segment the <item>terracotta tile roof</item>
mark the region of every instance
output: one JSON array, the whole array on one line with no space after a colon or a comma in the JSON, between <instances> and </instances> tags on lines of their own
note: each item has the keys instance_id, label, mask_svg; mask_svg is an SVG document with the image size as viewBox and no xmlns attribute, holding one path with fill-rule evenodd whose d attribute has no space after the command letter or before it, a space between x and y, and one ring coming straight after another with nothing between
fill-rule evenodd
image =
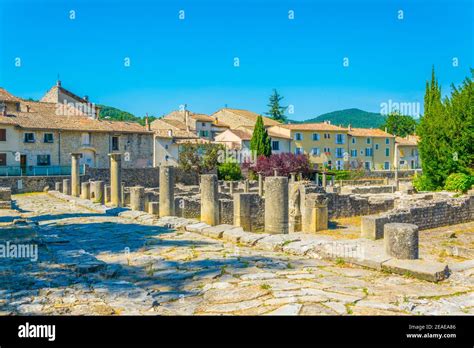
<instances>
[{"instance_id":1,"label":"terracotta tile roof","mask_svg":"<svg viewBox=\"0 0 474 348\"><path fill-rule=\"evenodd\" d=\"M29 112L8 112L8 116L0 116L0 124L8 124L27 129L37 129L60 130L96 132L110 132L133 133L152 133L138 123L131 122L111 121L93 119L79 110L66 104L60 104L58 109L58 104L41 102L23 101L23 105L29 106Z\"/></svg>"},{"instance_id":2,"label":"terracotta tile roof","mask_svg":"<svg viewBox=\"0 0 474 348\"><path fill-rule=\"evenodd\" d=\"M190 117L198 121L203 122L212 122L212 124L215 120L215 118L208 115L202 114L192 113L191 112Z\"/></svg>"},{"instance_id":3,"label":"terracotta tile roof","mask_svg":"<svg viewBox=\"0 0 474 348\"><path fill-rule=\"evenodd\" d=\"M288 139L292 139L290 138L292 137L283 135L274 131L270 128L267 128L267 132L270 137L277 138ZM240 126L236 128L239 129L244 129L248 130L253 133L254 126Z\"/></svg>"},{"instance_id":4,"label":"terracotta tile roof","mask_svg":"<svg viewBox=\"0 0 474 348\"><path fill-rule=\"evenodd\" d=\"M5 89L1 87L0 88L0 103L1 101L12 102L17 102L21 101L21 99L17 97L16 97L10 93Z\"/></svg>"},{"instance_id":5,"label":"terracotta tile roof","mask_svg":"<svg viewBox=\"0 0 474 348\"><path fill-rule=\"evenodd\" d=\"M185 123L178 120L173 119L169 119L163 118L161 120L169 125L170 125L178 129L182 130L186 130L186 128L187 128Z\"/></svg>"},{"instance_id":6,"label":"terracotta tile roof","mask_svg":"<svg viewBox=\"0 0 474 348\"><path fill-rule=\"evenodd\" d=\"M419 137L415 135L408 135L408 136L404 138L400 137L397 136L395 139L396 143L401 144L399 145L415 146L417 145L419 141Z\"/></svg>"},{"instance_id":7,"label":"terracotta tile roof","mask_svg":"<svg viewBox=\"0 0 474 348\"><path fill-rule=\"evenodd\" d=\"M156 135L160 137L171 138L198 138L193 132L187 131L185 126L182 122L175 120L165 119L161 118L154 121L150 124L150 128ZM172 134L170 136L169 132L171 130Z\"/></svg>"},{"instance_id":8,"label":"terracotta tile roof","mask_svg":"<svg viewBox=\"0 0 474 348\"><path fill-rule=\"evenodd\" d=\"M257 118L260 115L256 113L251 111L240 109L222 108L224 109L218 110L220 111L226 111L245 118L253 122L256 122ZM280 125L281 123L270 118L266 117L262 115L264 125L268 126L275 125Z\"/></svg>"},{"instance_id":9,"label":"terracotta tile roof","mask_svg":"<svg viewBox=\"0 0 474 348\"><path fill-rule=\"evenodd\" d=\"M228 131L233 133L234 134L242 140L251 140L253 134L251 133L253 132L246 129L229 129Z\"/></svg>"},{"instance_id":10,"label":"terracotta tile roof","mask_svg":"<svg viewBox=\"0 0 474 348\"><path fill-rule=\"evenodd\" d=\"M354 136L377 137L394 137L393 135L379 129L375 128L350 128L352 129L347 129L349 135Z\"/></svg>"},{"instance_id":11,"label":"terracotta tile roof","mask_svg":"<svg viewBox=\"0 0 474 348\"><path fill-rule=\"evenodd\" d=\"M344 131L347 129L340 127L327 123L322 122L320 123L313 123L291 124L287 124L281 125L279 126L288 129L297 131L300 130L305 131L303 130L314 131Z\"/></svg>"},{"instance_id":12,"label":"terracotta tile roof","mask_svg":"<svg viewBox=\"0 0 474 348\"><path fill-rule=\"evenodd\" d=\"M178 139L174 142L177 144L204 144L211 143L211 141L207 139L199 138L187 138L185 139Z\"/></svg>"}]
</instances>

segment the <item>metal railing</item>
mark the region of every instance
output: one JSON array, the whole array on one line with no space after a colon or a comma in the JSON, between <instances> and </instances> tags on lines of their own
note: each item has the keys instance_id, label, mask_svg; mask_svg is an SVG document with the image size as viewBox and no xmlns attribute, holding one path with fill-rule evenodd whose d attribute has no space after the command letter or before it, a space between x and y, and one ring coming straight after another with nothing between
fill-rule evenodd
<instances>
[{"instance_id":1,"label":"metal railing","mask_svg":"<svg viewBox=\"0 0 474 348\"><path fill-rule=\"evenodd\" d=\"M0 177L3 176L52 176L71 175L71 166L0 166ZM85 165L81 165L79 168L80 175L83 175L85 172Z\"/></svg>"}]
</instances>

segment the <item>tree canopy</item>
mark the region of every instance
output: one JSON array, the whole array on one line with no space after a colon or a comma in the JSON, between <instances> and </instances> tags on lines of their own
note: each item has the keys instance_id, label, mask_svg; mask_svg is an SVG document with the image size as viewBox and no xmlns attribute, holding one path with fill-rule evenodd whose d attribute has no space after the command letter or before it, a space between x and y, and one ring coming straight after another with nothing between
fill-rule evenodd
<instances>
[{"instance_id":1,"label":"tree canopy","mask_svg":"<svg viewBox=\"0 0 474 348\"><path fill-rule=\"evenodd\" d=\"M250 143L250 149L255 152L256 156L263 156L267 157L271 155L271 141L266 129L265 129L262 116L259 115L255 124L252 137Z\"/></svg>"}]
</instances>

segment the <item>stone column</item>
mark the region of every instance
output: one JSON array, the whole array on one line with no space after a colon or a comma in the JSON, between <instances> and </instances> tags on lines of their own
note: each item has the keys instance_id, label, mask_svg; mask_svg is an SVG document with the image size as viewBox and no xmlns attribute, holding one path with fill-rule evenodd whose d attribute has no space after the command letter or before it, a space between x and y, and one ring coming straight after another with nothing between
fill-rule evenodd
<instances>
[{"instance_id":1,"label":"stone column","mask_svg":"<svg viewBox=\"0 0 474 348\"><path fill-rule=\"evenodd\" d=\"M265 232L273 234L286 234L289 232L288 207L288 177L270 177L265 179Z\"/></svg>"},{"instance_id":2,"label":"stone column","mask_svg":"<svg viewBox=\"0 0 474 348\"><path fill-rule=\"evenodd\" d=\"M316 186L319 186L319 173L316 173L315 176L315 182Z\"/></svg>"},{"instance_id":3,"label":"stone column","mask_svg":"<svg viewBox=\"0 0 474 348\"><path fill-rule=\"evenodd\" d=\"M263 176L260 172L258 175L258 193L260 197L263 197L264 193L264 181Z\"/></svg>"},{"instance_id":4,"label":"stone column","mask_svg":"<svg viewBox=\"0 0 474 348\"><path fill-rule=\"evenodd\" d=\"M55 191L61 192L62 190L62 183L60 182L56 182L55 185Z\"/></svg>"},{"instance_id":5,"label":"stone column","mask_svg":"<svg viewBox=\"0 0 474 348\"><path fill-rule=\"evenodd\" d=\"M151 214L155 215L159 215L159 202L149 202L148 205L148 213Z\"/></svg>"},{"instance_id":6,"label":"stone column","mask_svg":"<svg viewBox=\"0 0 474 348\"><path fill-rule=\"evenodd\" d=\"M111 200L111 189L110 185L105 185L104 188L105 196L105 200L104 198L105 203L109 203Z\"/></svg>"},{"instance_id":7,"label":"stone column","mask_svg":"<svg viewBox=\"0 0 474 348\"><path fill-rule=\"evenodd\" d=\"M110 202L112 206L120 207L123 205L122 192L121 166L121 153L109 153L110 163Z\"/></svg>"},{"instance_id":8,"label":"stone column","mask_svg":"<svg viewBox=\"0 0 474 348\"><path fill-rule=\"evenodd\" d=\"M175 168L172 166L160 166L159 189L159 216L174 216L175 214L174 192L175 176Z\"/></svg>"},{"instance_id":9,"label":"stone column","mask_svg":"<svg viewBox=\"0 0 474 348\"><path fill-rule=\"evenodd\" d=\"M75 197L79 197L80 191L80 169L79 160L82 156L82 154L80 153L71 153L71 195Z\"/></svg>"},{"instance_id":10,"label":"stone column","mask_svg":"<svg viewBox=\"0 0 474 348\"><path fill-rule=\"evenodd\" d=\"M232 195L234 194L234 181L230 181L229 184L229 194Z\"/></svg>"},{"instance_id":11,"label":"stone column","mask_svg":"<svg viewBox=\"0 0 474 348\"><path fill-rule=\"evenodd\" d=\"M255 200L257 199L258 195L254 193L235 193L233 202L234 212L233 225L241 227L246 231L254 231L252 220L252 212L255 208Z\"/></svg>"},{"instance_id":12,"label":"stone column","mask_svg":"<svg viewBox=\"0 0 474 348\"><path fill-rule=\"evenodd\" d=\"M201 186L200 184L201 192L201 221L206 223L212 226L219 224L219 206L218 202L217 181L217 175L213 174L206 174L200 176L201 180Z\"/></svg>"},{"instance_id":13,"label":"stone column","mask_svg":"<svg viewBox=\"0 0 474 348\"><path fill-rule=\"evenodd\" d=\"M274 169L274 175L275 177L278 176L278 172L277 169Z\"/></svg>"},{"instance_id":14,"label":"stone column","mask_svg":"<svg viewBox=\"0 0 474 348\"><path fill-rule=\"evenodd\" d=\"M314 233L319 231L328 229L328 199L324 194L310 193L305 195L304 205L303 209L302 218L302 232Z\"/></svg>"},{"instance_id":15,"label":"stone column","mask_svg":"<svg viewBox=\"0 0 474 348\"><path fill-rule=\"evenodd\" d=\"M291 178L290 183L293 183L291 184L295 183L296 179L296 174L294 173L289 174L291 175Z\"/></svg>"},{"instance_id":16,"label":"stone column","mask_svg":"<svg viewBox=\"0 0 474 348\"><path fill-rule=\"evenodd\" d=\"M105 202L104 182L102 181L95 181L94 186L94 202L102 204L106 203Z\"/></svg>"},{"instance_id":17,"label":"stone column","mask_svg":"<svg viewBox=\"0 0 474 348\"><path fill-rule=\"evenodd\" d=\"M83 199L90 199L90 182L84 182L82 183L81 184L81 193L80 197Z\"/></svg>"},{"instance_id":18,"label":"stone column","mask_svg":"<svg viewBox=\"0 0 474 348\"><path fill-rule=\"evenodd\" d=\"M395 183L395 187L396 191L399 191L399 182L398 173L398 169L395 169L394 179Z\"/></svg>"},{"instance_id":19,"label":"stone column","mask_svg":"<svg viewBox=\"0 0 474 348\"><path fill-rule=\"evenodd\" d=\"M144 211L145 207L144 206L144 187L140 186L130 187L130 206L132 210L139 211Z\"/></svg>"},{"instance_id":20,"label":"stone column","mask_svg":"<svg viewBox=\"0 0 474 348\"><path fill-rule=\"evenodd\" d=\"M322 187L325 188L326 188L327 183L326 180L326 174L324 171L322 174Z\"/></svg>"},{"instance_id":21,"label":"stone column","mask_svg":"<svg viewBox=\"0 0 474 348\"><path fill-rule=\"evenodd\" d=\"M387 254L398 259L418 259L419 255L419 249L418 226L413 224L399 223L388 223L384 225L384 246Z\"/></svg>"},{"instance_id":22,"label":"stone column","mask_svg":"<svg viewBox=\"0 0 474 348\"><path fill-rule=\"evenodd\" d=\"M301 222L302 218L300 201L301 203L301 194L300 190L305 188L299 183L290 183L289 186L289 233L300 232L301 230Z\"/></svg>"},{"instance_id":23,"label":"stone column","mask_svg":"<svg viewBox=\"0 0 474 348\"><path fill-rule=\"evenodd\" d=\"M63 179L62 187L63 191L63 194L69 195L71 194L71 190L70 179Z\"/></svg>"},{"instance_id":24,"label":"stone column","mask_svg":"<svg viewBox=\"0 0 474 348\"><path fill-rule=\"evenodd\" d=\"M331 186L334 187L335 185L335 175L332 175L331 178Z\"/></svg>"},{"instance_id":25,"label":"stone column","mask_svg":"<svg viewBox=\"0 0 474 348\"><path fill-rule=\"evenodd\" d=\"M244 193L249 193L249 180L247 179L245 179L244 184Z\"/></svg>"}]
</instances>

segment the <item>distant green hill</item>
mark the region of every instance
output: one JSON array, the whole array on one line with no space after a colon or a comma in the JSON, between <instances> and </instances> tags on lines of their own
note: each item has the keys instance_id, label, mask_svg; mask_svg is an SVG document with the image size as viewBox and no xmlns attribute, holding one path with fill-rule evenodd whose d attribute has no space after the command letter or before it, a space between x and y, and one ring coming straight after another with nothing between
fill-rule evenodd
<instances>
[{"instance_id":1,"label":"distant green hill","mask_svg":"<svg viewBox=\"0 0 474 348\"><path fill-rule=\"evenodd\" d=\"M119 121L136 122L142 125L146 124L145 123L145 119L136 116L128 112L113 107L102 105L97 106L101 108L100 113L100 119L104 119L114 121ZM151 122L157 118L151 115L149 118L149 122Z\"/></svg>"},{"instance_id":2,"label":"distant green hill","mask_svg":"<svg viewBox=\"0 0 474 348\"><path fill-rule=\"evenodd\" d=\"M350 124L352 127L361 128L379 128L383 123L384 125L385 117L378 113L369 112L354 108L349 109L341 110L323 114L311 119L306 120L302 123L309 123L329 121L334 125L341 125L346 127Z\"/></svg>"}]
</instances>

